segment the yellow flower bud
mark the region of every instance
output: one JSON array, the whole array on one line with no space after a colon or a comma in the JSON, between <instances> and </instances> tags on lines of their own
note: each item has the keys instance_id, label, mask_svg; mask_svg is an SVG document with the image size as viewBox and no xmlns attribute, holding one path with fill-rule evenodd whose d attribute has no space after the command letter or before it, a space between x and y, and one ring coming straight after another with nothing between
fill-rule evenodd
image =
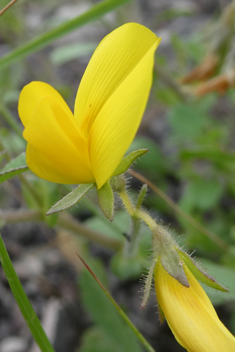
<instances>
[{"instance_id":1,"label":"yellow flower bud","mask_svg":"<svg viewBox=\"0 0 235 352\"><path fill-rule=\"evenodd\" d=\"M189 352L235 352L235 338L220 321L206 293L185 264L182 265L190 287L184 286L166 272L159 258L156 264L154 272L155 287L158 303L177 341Z\"/></svg>"}]
</instances>

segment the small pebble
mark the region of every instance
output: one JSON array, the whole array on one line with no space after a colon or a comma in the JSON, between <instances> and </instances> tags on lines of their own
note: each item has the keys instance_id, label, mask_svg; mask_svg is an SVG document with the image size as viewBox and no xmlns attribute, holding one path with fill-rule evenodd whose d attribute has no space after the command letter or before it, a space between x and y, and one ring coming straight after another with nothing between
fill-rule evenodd
<instances>
[{"instance_id":1,"label":"small pebble","mask_svg":"<svg viewBox=\"0 0 235 352\"><path fill-rule=\"evenodd\" d=\"M15 336L10 336L12 337L5 338L0 344L0 351L3 352L26 352L28 345L27 340L26 342L23 338Z\"/></svg>"}]
</instances>

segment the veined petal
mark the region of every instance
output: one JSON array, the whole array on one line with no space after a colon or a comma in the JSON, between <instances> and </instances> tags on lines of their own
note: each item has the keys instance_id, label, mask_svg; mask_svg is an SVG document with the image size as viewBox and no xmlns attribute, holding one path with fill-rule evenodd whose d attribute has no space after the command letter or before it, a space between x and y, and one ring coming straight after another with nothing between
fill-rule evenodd
<instances>
[{"instance_id":1,"label":"veined petal","mask_svg":"<svg viewBox=\"0 0 235 352\"><path fill-rule=\"evenodd\" d=\"M222 323L219 319L207 295L193 275L184 264L184 268L190 287L185 287L167 273L159 260L156 266L155 273L155 287L158 301L163 311L167 321L171 329L179 343L190 352L220 352L222 351L231 352L235 351L235 338Z\"/></svg>"},{"instance_id":2,"label":"veined petal","mask_svg":"<svg viewBox=\"0 0 235 352\"><path fill-rule=\"evenodd\" d=\"M121 81L119 85L104 104L92 125L89 137L90 157L93 173L99 189L114 172L132 141L139 126L147 101L152 82L152 73L154 58L154 52L158 44L158 39L154 36L152 43L147 52L143 53L141 59L139 57L129 74ZM142 42L138 40L138 46Z\"/></svg>"},{"instance_id":3,"label":"veined petal","mask_svg":"<svg viewBox=\"0 0 235 352\"><path fill-rule=\"evenodd\" d=\"M101 109L108 99L142 59L149 50L152 56L160 40L150 30L143 26L135 23L128 23L118 28L104 38L98 46L89 63L81 81L78 91L75 103L75 116L79 123L83 131L85 136L88 136L93 123ZM152 67L147 69L151 71ZM113 109L117 108L113 105ZM146 74L145 71L141 73ZM110 122L106 121L106 124Z\"/></svg>"},{"instance_id":4,"label":"veined petal","mask_svg":"<svg viewBox=\"0 0 235 352\"><path fill-rule=\"evenodd\" d=\"M53 182L65 183L90 183L94 182L94 178L92 174L88 153L87 143L80 135L74 125L72 113L69 109L66 113L59 104L50 97L45 97L40 103L31 119L27 123L26 127L23 133L24 138L29 142L30 146L27 152L27 161L30 169L39 176ZM69 117L68 113L72 114Z\"/></svg>"},{"instance_id":5,"label":"veined petal","mask_svg":"<svg viewBox=\"0 0 235 352\"><path fill-rule=\"evenodd\" d=\"M35 112L40 102L45 98L50 98L57 102L69 117L72 114L68 106L62 97L53 87L46 83L38 81L33 81L25 86L20 93L18 109L20 118L22 122L25 127L29 123Z\"/></svg>"}]
</instances>

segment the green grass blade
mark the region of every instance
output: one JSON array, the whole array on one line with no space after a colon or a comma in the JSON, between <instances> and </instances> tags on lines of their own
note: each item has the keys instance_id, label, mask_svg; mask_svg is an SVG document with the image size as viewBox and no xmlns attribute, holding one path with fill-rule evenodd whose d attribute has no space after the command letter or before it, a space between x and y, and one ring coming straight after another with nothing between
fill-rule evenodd
<instances>
[{"instance_id":1,"label":"green grass blade","mask_svg":"<svg viewBox=\"0 0 235 352\"><path fill-rule=\"evenodd\" d=\"M16 301L27 324L35 340L42 352L55 352L48 339L41 325L39 320L30 303L24 291L17 275L12 264L8 254L1 236L0 237L0 260L4 271L11 289Z\"/></svg>"},{"instance_id":2,"label":"green grass blade","mask_svg":"<svg viewBox=\"0 0 235 352\"><path fill-rule=\"evenodd\" d=\"M144 337L140 332L134 325L130 320L128 317L120 307L115 301L103 285L94 273L86 263L77 252L77 255L86 268L88 270L107 297L127 324L132 330L143 346L145 347L146 351L151 352L156 352L153 348Z\"/></svg>"},{"instance_id":3,"label":"green grass blade","mask_svg":"<svg viewBox=\"0 0 235 352\"><path fill-rule=\"evenodd\" d=\"M43 48L57 39L82 26L97 19L102 16L120 6L132 0L107 0L94 6L83 14L43 34L23 45L7 54L0 59L0 69L3 69L7 67L25 57Z\"/></svg>"}]
</instances>

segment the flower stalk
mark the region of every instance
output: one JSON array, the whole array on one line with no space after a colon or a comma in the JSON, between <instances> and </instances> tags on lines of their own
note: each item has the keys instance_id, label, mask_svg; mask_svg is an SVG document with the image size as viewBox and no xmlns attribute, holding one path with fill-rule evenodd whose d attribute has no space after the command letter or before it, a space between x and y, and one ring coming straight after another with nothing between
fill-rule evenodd
<instances>
[{"instance_id":1,"label":"flower stalk","mask_svg":"<svg viewBox=\"0 0 235 352\"><path fill-rule=\"evenodd\" d=\"M211 352L225 350L231 352L235 350L235 338L220 321L210 301L205 292L198 282L198 280L209 286L222 291L228 290L219 284L196 264L194 260L186 253L182 250L169 233L167 229L157 224L153 218L144 210L141 207L143 196L146 192L141 189L136 206L135 207L131 201L124 186L118 193L127 211L132 218L133 224L144 221L150 229L152 233L153 249L153 254L152 263L147 277L145 281L143 301L142 302L142 309L146 306L150 293L153 277L154 277L160 320L161 324L166 319L177 341L189 352ZM137 235L132 233L130 240L132 244L129 248L134 248L135 241L137 240Z\"/></svg>"}]
</instances>

